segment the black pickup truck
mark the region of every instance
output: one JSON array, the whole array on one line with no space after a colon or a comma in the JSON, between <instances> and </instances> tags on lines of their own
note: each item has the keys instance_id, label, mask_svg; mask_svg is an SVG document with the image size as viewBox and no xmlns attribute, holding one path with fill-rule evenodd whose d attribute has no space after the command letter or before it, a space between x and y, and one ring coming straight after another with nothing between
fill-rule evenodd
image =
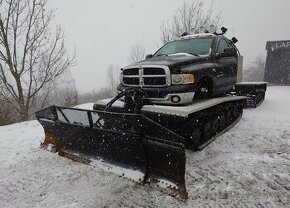
<instances>
[{"instance_id":1,"label":"black pickup truck","mask_svg":"<svg viewBox=\"0 0 290 208\"><path fill-rule=\"evenodd\" d=\"M208 33L201 34L187 35L166 44L162 47L153 55L147 55L145 60L137 62L123 68L121 74L121 83L118 88L119 91L132 87L141 87L146 94L147 100L152 103L174 105L182 105L191 103L196 98L208 98L228 93L233 89L237 79L238 55L238 51L232 40L227 39L225 36Z\"/></svg>"}]
</instances>

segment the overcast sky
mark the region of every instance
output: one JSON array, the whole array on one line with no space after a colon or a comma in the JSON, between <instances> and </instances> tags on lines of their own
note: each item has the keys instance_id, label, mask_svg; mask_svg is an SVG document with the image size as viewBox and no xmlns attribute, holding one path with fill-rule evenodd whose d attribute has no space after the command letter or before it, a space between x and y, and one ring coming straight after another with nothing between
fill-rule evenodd
<instances>
[{"instance_id":1,"label":"overcast sky","mask_svg":"<svg viewBox=\"0 0 290 208\"><path fill-rule=\"evenodd\" d=\"M64 28L66 45L67 49L71 54L75 49L77 57L77 64L72 70L73 76L76 81L78 89L82 92L87 92L98 89L106 85L106 71L111 64L123 67L128 64L128 56L131 46L136 43L143 44L146 48L146 54L155 52L161 44L160 39L160 27L163 21L170 20L178 7L182 4L182 0L105 0L101 1L85 0L48 0L49 7L56 9L55 23L60 25ZM228 37L236 36L239 40L237 45L245 59L245 64L249 63L256 57L260 55L266 55L265 46L267 40L290 40L290 28L289 24L290 16L290 0L216 0L214 3L214 12L222 12L223 25L229 29ZM205 8L209 7L211 1L209 1ZM188 3L193 1L187 0Z\"/></svg>"}]
</instances>

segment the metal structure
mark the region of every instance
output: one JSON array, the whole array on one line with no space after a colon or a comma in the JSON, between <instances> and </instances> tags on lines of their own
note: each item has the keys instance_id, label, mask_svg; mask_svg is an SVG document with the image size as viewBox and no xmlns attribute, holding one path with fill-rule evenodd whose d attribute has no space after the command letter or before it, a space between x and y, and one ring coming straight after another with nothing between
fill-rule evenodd
<instances>
[{"instance_id":1,"label":"metal structure","mask_svg":"<svg viewBox=\"0 0 290 208\"><path fill-rule=\"evenodd\" d=\"M179 196L181 200L186 200L188 196L185 179L186 167L186 157L185 150L201 150L216 138L236 124L241 119L244 108L257 107L264 100L267 83L236 83L236 77L240 82L242 75L242 59L234 45L237 41L234 37L231 41L215 35L222 35L226 32L226 28L222 28L222 34L201 34L214 37L218 48L219 41L229 42L232 47L224 49L224 55L217 59L213 50L211 54L213 59L196 55L182 56L176 58L169 57L157 58L160 64L151 64L152 60L147 60L147 64L135 64L124 68L122 72L122 84L125 88L121 89L115 98L99 101L94 104L93 110L88 110L55 106L51 106L36 113L36 117L43 127L45 132L45 137L42 147L60 155L85 164L92 164L103 161L112 166L117 166L121 175L132 179L142 184L155 183L170 190L171 194ZM194 80L205 75L217 76L219 70L223 76L216 85L216 90L227 89L223 94L207 94L211 97L202 96L192 99L197 89L205 89L204 92L209 91L205 86L198 84L210 84L206 78L202 82L194 84ZM177 73L178 66L184 70ZM235 84L235 91L231 93L231 90ZM192 64L192 68L187 68L188 64ZM177 82L173 76L181 79ZM173 103L180 104L173 107ZM187 35L180 38L189 38ZM226 86L224 82L229 82ZM237 67L239 70L236 74Z\"/></svg>"},{"instance_id":2,"label":"metal structure","mask_svg":"<svg viewBox=\"0 0 290 208\"><path fill-rule=\"evenodd\" d=\"M290 40L287 40L283 41L268 41L266 44L267 55L265 71L264 77L264 81L266 81L270 83L279 84L290 84Z\"/></svg>"},{"instance_id":3,"label":"metal structure","mask_svg":"<svg viewBox=\"0 0 290 208\"><path fill-rule=\"evenodd\" d=\"M191 105L178 107L170 106L147 105L141 106L137 114L127 109L124 102L114 99L112 103L105 100L97 102L94 106L94 110L86 110L54 106L42 110L36 113L37 118L43 127L45 132L45 139L41 146L60 155L82 163L89 164L96 160L100 159L112 165L143 173L136 181L142 183L156 183L164 186L177 195L183 200L187 200L187 195L185 179L186 162L185 149L194 150L199 150L203 148L238 122L242 116L243 110L247 104L247 97L239 96L226 96L217 98L200 101ZM132 103L138 103L135 99ZM126 177L125 171L122 175Z\"/></svg>"},{"instance_id":4,"label":"metal structure","mask_svg":"<svg viewBox=\"0 0 290 208\"><path fill-rule=\"evenodd\" d=\"M190 105L182 106L144 105L142 88L131 88L121 93L112 100L103 100L96 103L93 110L87 110L55 106L44 109L36 113L36 117L43 127L45 132L45 139L41 146L46 149L78 162L88 164L102 160L111 165L139 173L135 181L142 183L155 183L170 190L171 194L178 195L180 199L186 200L188 196L186 189L185 175L186 165L185 149L192 150L201 150L216 138L237 123L242 116L243 109L249 107L256 107L264 100L267 83L238 83L235 92L231 95L209 99L198 100ZM120 174L126 177L126 170ZM119 100L125 96L124 101Z\"/></svg>"}]
</instances>

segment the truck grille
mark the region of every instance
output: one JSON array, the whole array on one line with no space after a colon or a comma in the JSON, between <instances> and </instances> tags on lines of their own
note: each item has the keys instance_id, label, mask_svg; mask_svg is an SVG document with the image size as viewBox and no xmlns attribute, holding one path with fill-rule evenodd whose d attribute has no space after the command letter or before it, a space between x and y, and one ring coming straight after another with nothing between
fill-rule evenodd
<instances>
[{"instance_id":1,"label":"truck grille","mask_svg":"<svg viewBox=\"0 0 290 208\"><path fill-rule=\"evenodd\" d=\"M169 69L165 67L164 68L158 67L142 67L140 68L132 68L124 69L122 73L122 81L123 85L128 86L135 86L154 87L161 87L168 86L170 83L170 76Z\"/></svg>"}]
</instances>

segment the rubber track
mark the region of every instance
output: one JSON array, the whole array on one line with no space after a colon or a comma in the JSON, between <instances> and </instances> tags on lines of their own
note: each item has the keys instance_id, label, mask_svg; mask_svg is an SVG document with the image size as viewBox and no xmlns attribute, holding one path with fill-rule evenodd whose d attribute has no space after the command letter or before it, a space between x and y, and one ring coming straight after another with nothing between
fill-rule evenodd
<instances>
[{"instance_id":1,"label":"rubber track","mask_svg":"<svg viewBox=\"0 0 290 208\"><path fill-rule=\"evenodd\" d=\"M205 148L205 147L211 143L218 137L223 134L237 124L242 117L243 112L242 114L241 112L241 114L235 121L220 132L214 136L206 142L197 147L197 150L201 150Z\"/></svg>"}]
</instances>

